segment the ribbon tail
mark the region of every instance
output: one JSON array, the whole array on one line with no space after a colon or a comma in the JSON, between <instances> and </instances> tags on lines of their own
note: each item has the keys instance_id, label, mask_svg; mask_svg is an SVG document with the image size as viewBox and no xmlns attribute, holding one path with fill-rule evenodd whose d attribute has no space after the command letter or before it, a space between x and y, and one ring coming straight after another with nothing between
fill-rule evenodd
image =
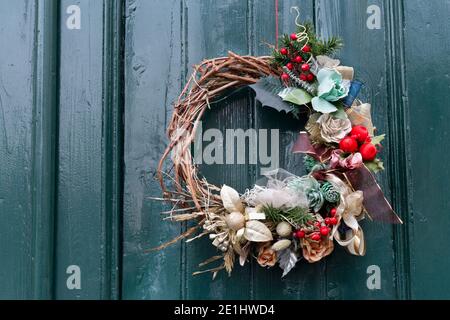
<instances>
[{"instance_id":1,"label":"ribbon tail","mask_svg":"<svg viewBox=\"0 0 450 320\"><path fill-rule=\"evenodd\" d=\"M292 151L294 153L301 153L310 155L316 158L318 156L315 149L311 143L311 141L307 132L301 131L295 143L294 144Z\"/></svg>"},{"instance_id":2,"label":"ribbon tail","mask_svg":"<svg viewBox=\"0 0 450 320\"><path fill-rule=\"evenodd\" d=\"M359 167L360 168L346 172L345 175L354 189L363 191L364 197L363 204L372 220L377 221L395 224L403 224L402 220L398 216L394 211L392 207L385 197L374 176L366 166Z\"/></svg>"},{"instance_id":3,"label":"ribbon tail","mask_svg":"<svg viewBox=\"0 0 450 320\"><path fill-rule=\"evenodd\" d=\"M292 149L292 153L298 153L307 154L313 157L317 160L322 162L331 156L331 151L330 149L320 145L313 146L310 139L308 132L301 131Z\"/></svg>"}]
</instances>

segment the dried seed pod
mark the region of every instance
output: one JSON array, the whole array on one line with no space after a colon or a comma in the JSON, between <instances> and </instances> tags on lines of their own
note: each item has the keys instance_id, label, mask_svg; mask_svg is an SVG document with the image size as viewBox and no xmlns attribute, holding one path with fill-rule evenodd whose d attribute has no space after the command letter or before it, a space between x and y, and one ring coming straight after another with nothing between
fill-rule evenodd
<instances>
[{"instance_id":1,"label":"dried seed pod","mask_svg":"<svg viewBox=\"0 0 450 320\"><path fill-rule=\"evenodd\" d=\"M279 251L284 250L290 247L291 243L291 240L283 239L285 240L280 240L273 244L271 248L271 249L275 251Z\"/></svg>"},{"instance_id":2,"label":"dried seed pod","mask_svg":"<svg viewBox=\"0 0 450 320\"><path fill-rule=\"evenodd\" d=\"M241 229L245 226L245 218L243 214L239 212L233 212L228 215L225 217L227 225L231 230L236 231L237 231Z\"/></svg>"},{"instance_id":3,"label":"dried seed pod","mask_svg":"<svg viewBox=\"0 0 450 320\"><path fill-rule=\"evenodd\" d=\"M282 221L284 222L281 222L277 225L276 230L277 234L281 237L287 237L291 235L293 230L292 231L292 227L288 222Z\"/></svg>"}]
</instances>

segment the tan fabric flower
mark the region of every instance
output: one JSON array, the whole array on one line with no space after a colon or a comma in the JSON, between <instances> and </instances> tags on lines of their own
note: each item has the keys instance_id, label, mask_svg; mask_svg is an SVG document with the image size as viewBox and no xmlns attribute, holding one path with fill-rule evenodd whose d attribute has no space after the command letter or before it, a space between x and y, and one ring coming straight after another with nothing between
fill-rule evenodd
<instances>
[{"instance_id":1,"label":"tan fabric flower","mask_svg":"<svg viewBox=\"0 0 450 320\"><path fill-rule=\"evenodd\" d=\"M272 267L276 264L277 260L277 255L275 250L271 249L271 243L267 243L264 245L260 246L257 261L261 267Z\"/></svg>"},{"instance_id":2,"label":"tan fabric flower","mask_svg":"<svg viewBox=\"0 0 450 320\"><path fill-rule=\"evenodd\" d=\"M323 114L318 118L317 123L319 124L321 137L325 142L332 143L338 143L350 133L352 129L351 121L347 118L343 119L334 118L331 114Z\"/></svg>"},{"instance_id":3,"label":"tan fabric flower","mask_svg":"<svg viewBox=\"0 0 450 320\"><path fill-rule=\"evenodd\" d=\"M322 139L321 132L321 131L319 123L317 123L317 121L321 115L320 113L316 113L312 115L311 115L305 127L305 128L308 132L310 135L311 141L315 143L319 143L326 142Z\"/></svg>"},{"instance_id":4,"label":"tan fabric flower","mask_svg":"<svg viewBox=\"0 0 450 320\"><path fill-rule=\"evenodd\" d=\"M319 242L313 241L307 238L301 240L301 244L303 251L303 255L306 260L310 263L314 263L319 261L323 258L331 254L334 248L333 240L329 238L323 239Z\"/></svg>"}]
</instances>

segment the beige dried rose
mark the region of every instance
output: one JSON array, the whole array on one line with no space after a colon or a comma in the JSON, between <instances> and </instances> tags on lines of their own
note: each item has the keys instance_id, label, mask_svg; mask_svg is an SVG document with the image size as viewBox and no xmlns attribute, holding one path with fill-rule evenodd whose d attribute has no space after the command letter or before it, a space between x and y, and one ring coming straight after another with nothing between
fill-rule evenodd
<instances>
[{"instance_id":1,"label":"beige dried rose","mask_svg":"<svg viewBox=\"0 0 450 320\"><path fill-rule=\"evenodd\" d=\"M320 126L317 122L317 121L321 115L320 113L316 113L311 115L305 127L305 128L308 132L310 135L311 140L315 143L319 143L326 142L322 139L321 134L321 130Z\"/></svg>"},{"instance_id":2,"label":"beige dried rose","mask_svg":"<svg viewBox=\"0 0 450 320\"><path fill-rule=\"evenodd\" d=\"M267 243L265 244L260 246L257 260L258 264L263 267L272 267L276 264L277 260L277 255L276 251L271 248L271 243Z\"/></svg>"},{"instance_id":3,"label":"beige dried rose","mask_svg":"<svg viewBox=\"0 0 450 320\"><path fill-rule=\"evenodd\" d=\"M319 261L323 258L331 254L334 248L333 240L328 238L327 239L323 239L319 242L313 241L307 238L301 240L301 244L304 258L310 263L314 263Z\"/></svg>"},{"instance_id":4,"label":"beige dried rose","mask_svg":"<svg viewBox=\"0 0 450 320\"><path fill-rule=\"evenodd\" d=\"M323 114L318 118L317 122L319 125L321 138L326 142L331 143L338 143L350 133L352 129L351 121L347 118L343 119L335 118L330 114Z\"/></svg>"}]
</instances>

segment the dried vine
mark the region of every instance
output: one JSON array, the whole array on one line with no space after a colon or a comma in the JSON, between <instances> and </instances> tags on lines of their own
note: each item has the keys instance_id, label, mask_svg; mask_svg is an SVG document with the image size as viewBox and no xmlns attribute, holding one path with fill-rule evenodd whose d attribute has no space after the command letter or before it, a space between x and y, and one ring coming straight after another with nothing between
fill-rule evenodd
<instances>
[{"instance_id":1,"label":"dried vine","mask_svg":"<svg viewBox=\"0 0 450 320\"><path fill-rule=\"evenodd\" d=\"M210 184L203 178L199 177L197 168L194 164L190 151L190 147L195 137L196 131L205 112L213 101L225 93L227 89L254 84L261 78L271 75L279 76L282 71L274 69L271 63L272 56L255 57L251 56L240 56L230 51L228 57L224 57L207 60L194 67L194 71L174 107L174 111L167 132L169 144L159 163L158 170L158 177L165 197L170 198L177 193L181 193L185 187L186 192L192 199L196 208L200 212L204 211L206 206L221 206L220 198L217 193L220 189ZM163 172L164 164L172 153L171 159L174 166L170 169L175 187L172 192L167 186Z\"/></svg>"}]
</instances>

